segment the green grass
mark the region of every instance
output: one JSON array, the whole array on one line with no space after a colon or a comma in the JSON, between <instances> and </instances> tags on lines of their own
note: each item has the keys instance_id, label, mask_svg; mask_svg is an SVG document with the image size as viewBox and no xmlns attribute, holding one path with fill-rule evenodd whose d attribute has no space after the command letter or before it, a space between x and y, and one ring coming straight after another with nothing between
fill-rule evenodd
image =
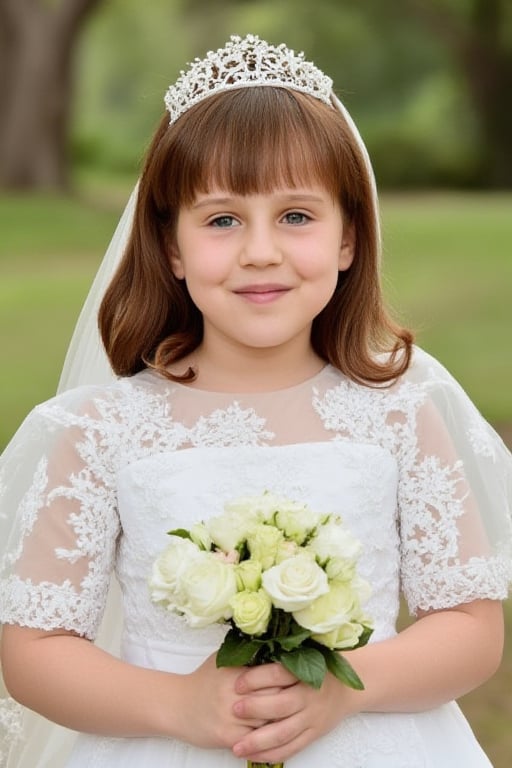
<instances>
[{"instance_id":1,"label":"green grass","mask_svg":"<svg viewBox=\"0 0 512 768\"><path fill-rule=\"evenodd\" d=\"M383 264L386 292L392 303L400 308L402 318L417 329L418 342L441 359L459 379L487 418L498 424L512 425L512 357L510 339L512 327L512 214L512 195L386 195L382 201L385 248ZM0 197L0 323L3 360L0 382L0 448L6 443L30 408L54 393L67 344L87 289L108 243L129 190L125 185L98 187L93 180L88 180L86 198ZM512 666L512 607L507 605L508 643L501 672L489 683L460 702L496 768L508 768L512 751L512 738L510 734Z\"/></svg>"},{"instance_id":2,"label":"green grass","mask_svg":"<svg viewBox=\"0 0 512 768\"><path fill-rule=\"evenodd\" d=\"M384 265L387 292L392 302L401 308L403 318L416 329L418 342L438 357L460 381L487 418L496 423L512 422L512 397L510 387L512 360L510 340L512 329L512 197L508 195L418 195L414 196L388 196L383 199L384 240L385 244Z\"/></svg>"},{"instance_id":3,"label":"green grass","mask_svg":"<svg viewBox=\"0 0 512 768\"><path fill-rule=\"evenodd\" d=\"M84 198L26 197L0 197L0 272L0 337L3 353L2 375L0 379L0 449L4 446L30 408L55 392L65 352L81 305L119 216L120 202L103 195L98 205L98 196Z\"/></svg>"}]
</instances>

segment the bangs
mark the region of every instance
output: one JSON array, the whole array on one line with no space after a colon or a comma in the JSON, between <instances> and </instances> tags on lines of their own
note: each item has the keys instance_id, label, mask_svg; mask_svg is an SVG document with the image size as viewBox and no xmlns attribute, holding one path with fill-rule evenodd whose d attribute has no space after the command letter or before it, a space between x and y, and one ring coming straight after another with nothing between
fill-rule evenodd
<instances>
[{"instance_id":1,"label":"bangs","mask_svg":"<svg viewBox=\"0 0 512 768\"><path fill-rule=\"evenodd\" d=\"M336 199L345 204L344 191L352 189L356 162L341 113L312 97L280 88L262 86L229 91L213 96L196 105L168 129L170 142L168 158L167 196L172 208L191 204L199 193L208 193L216 187L236 195L265 194L282 187L322 186Z\"/></svg>"}]
</instances>

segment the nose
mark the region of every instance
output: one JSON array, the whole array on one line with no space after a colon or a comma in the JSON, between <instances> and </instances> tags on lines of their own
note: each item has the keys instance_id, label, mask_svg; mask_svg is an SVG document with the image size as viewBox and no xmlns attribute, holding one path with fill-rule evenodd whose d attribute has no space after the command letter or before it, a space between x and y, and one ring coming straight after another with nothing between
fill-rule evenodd
<instances>
[{"instance_id":1,"label":"nose","mask_svg":"<svg viewBox=\"0 0 512 768\"><path fill-rule=\"evenodd\" d=\"M241 250L240 255L240 264L243 266L250 266L263 267L274 264L278 264L282 262L282 254L278 239L277 234L270 224L259 223L247 228Z\"/></svg>"}]
</instances>

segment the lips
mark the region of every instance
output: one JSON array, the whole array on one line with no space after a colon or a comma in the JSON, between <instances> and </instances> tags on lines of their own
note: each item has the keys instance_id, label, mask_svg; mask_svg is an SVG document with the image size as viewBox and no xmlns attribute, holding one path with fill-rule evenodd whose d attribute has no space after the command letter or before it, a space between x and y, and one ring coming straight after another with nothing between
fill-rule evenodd
<instances>
[{"instance_id":1,"label":"lips","mask_svg":"<svg viewBox=\"0 0 512 768\"><path fill-rule=\"evenodd\" d=\"M240 296L249 301L260 304L269 303L285 295L290 289L290 287L282 284L267 283L269 284L254 284L243 286L234 290L235 294Z\"/></svg>"}]
</instances>

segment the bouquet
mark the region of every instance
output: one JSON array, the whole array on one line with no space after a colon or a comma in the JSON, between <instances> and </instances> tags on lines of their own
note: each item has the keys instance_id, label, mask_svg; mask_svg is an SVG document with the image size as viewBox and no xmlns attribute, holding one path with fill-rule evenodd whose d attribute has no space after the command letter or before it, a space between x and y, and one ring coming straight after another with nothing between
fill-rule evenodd
<instances>
[{"instance_id":1,"label":"bouquet","mask_svg":"<svg viewBox=\"0 0 512 768\"><path fill-rule=\"evenodd\" d=\"M308 505L266 493L259 496L240 498L225 504L223 513L185 529L170 530L171 542L154 562L150 579L151 601L183 616L191 627L202 627L218 622L231 626L215 657L217 666L240 666L279 662L300 680L316 688L320 687L328 670L345 685L363 690L363 683L349 663L338 651L357 648L367 643L372 632L371 623L362 610L370 591L369 584L357 575L356 568L362 545L346 530L339 515L315 513ZM247 766L266 765L252 763Z\"/></svg>"}]
</instances>

